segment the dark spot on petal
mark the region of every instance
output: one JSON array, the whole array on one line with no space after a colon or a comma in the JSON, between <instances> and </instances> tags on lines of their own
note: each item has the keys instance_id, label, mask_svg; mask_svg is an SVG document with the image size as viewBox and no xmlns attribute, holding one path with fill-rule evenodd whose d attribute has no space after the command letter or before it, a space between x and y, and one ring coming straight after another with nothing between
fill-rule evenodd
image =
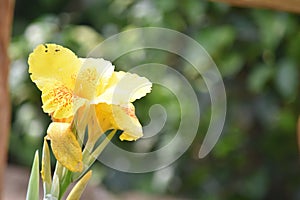
<instances>
[{"instance_id":1,"label":"dark spot on petal","mask_svg":"<svg viewBox=\"0 0 300 200\"><path fill-rule=\"evenodd\" d=\"M45 44L43 44L45 48L47 48L49 47Z\"/></svg>"},{"instance_id":2,"label":"dark spot on petal","mask_svg":"<svg viewBox=\"0 0 300 200\"><path fill-rule=\"evenodd\" d=\"M61 50L57 49L54 51L57 52Z\"/></svg>"},{"instance_id":3,"label":"dark spot on petal","mask_svg":"<svg viewBox=\"0 0 300 200\"><path fill-rule=\"evenodd\" d=\"M48 51L49 50L45 50L46 54Z\"/></svg>"}]
</instances>

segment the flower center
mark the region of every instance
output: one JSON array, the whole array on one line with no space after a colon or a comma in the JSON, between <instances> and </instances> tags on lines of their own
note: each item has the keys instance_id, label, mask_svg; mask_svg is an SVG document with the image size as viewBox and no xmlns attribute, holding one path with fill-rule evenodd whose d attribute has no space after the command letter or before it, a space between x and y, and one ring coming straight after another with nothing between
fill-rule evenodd
<instances>
[{"instance_id":1,"label":"flower center","mask_svg":"<svg viewBox=\"0 0 300 200\"><path fill-rule=\"evenodd\" d=\"M43 92L42 97L43 104L43 108L45 112L50 114L56 119L68 118L72 116L74 111L73 110L73 94L72 90L58 82L54 83L52 83L47 86L45 86L49 88L45 88L45 92Z\"/></svg>"},{"instance_id":2,"label":"flower center","mask_svg":"<svg viewBox=\"0 0 300 200\"><path fill-rule=\"evenodd\" d=\"M54 98L54 103L59 105L63 107L65 107L71 104L73 96L72 91L68 88L64 86L58 86L58 87L53 90L52 90Z\"/></svg>"},{"instance_id":3,"label":"flower center","mask_svg":"<svg viewBox=\"0 0 300 200\"><path fill-rule=\"evenodd\" d=\"M133 118L137 118L135 114L135 112L134 108L130 107L123 107L122 109L124 110L127 115Z\"/></svg>"}]
</instances>

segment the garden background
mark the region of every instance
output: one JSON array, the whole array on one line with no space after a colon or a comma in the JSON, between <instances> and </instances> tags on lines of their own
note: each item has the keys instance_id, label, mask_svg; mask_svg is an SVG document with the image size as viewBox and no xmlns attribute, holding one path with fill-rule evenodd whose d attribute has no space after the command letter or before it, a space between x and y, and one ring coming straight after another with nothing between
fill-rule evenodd
<instances>
[{"instance_id":1,"label":"garden background","mask_svg":"<svg viewBox=\"0 0 300 200\"><path fill-rule=\"evenodd\" d=\"M11 42L9 48L11 62L9 80L12 113L11 118L11 132L9 140L8 169L25 170L29 171L35 150L41 149L44 135L50 119L41 109L40 93L29 78L27 60L29 54L37 44L49 42L60 44L71 49L79 55L84 57L99 43L110 36L131 28L152 26L169 28L184 33L199 42L213 58L223 77L227 96L227 117L222 135L212 152L202 160L196 157L210 120L210 109L201 109L201 118L197 137L186 153L177 161L163 170L142 174L132 174L120 172L97 163L93 166L95 174L90 185L99 185L104 192L117 198L125 194L134 195L160 196L166 198L215 200L216 199L300 199L300 177L299 156L297 144L296 126L299 113L300 37L300 23L298 15L281 11L232 7L227 4L195 0L178 1L168 0L140 0L88 0L62 1L56 0L24 1L16 0L15 5ZM165 107L170 118L163 130L166 134L175 128L178 121L174 113L174 96L164 89L159 90L136 103L137 114L145 125L149 120L147 107L158 102ZM200 76L195 78L192 71L181 70L188 80L195 80L193 86L201 102L208 96ZM167 64L180 71L181 67L165 54L159 58L159 52L150 52L150 55L139 63L155 61ZM159 136L149 149L154 149L165 143L165 137ZM131 143L122 143L115 139L115 143L126 148L133 148ZM17 184L6 180L3 188L7 188L6 183ZM135 54L130 59L134 60Z\"/></svg>"}]
</instances>

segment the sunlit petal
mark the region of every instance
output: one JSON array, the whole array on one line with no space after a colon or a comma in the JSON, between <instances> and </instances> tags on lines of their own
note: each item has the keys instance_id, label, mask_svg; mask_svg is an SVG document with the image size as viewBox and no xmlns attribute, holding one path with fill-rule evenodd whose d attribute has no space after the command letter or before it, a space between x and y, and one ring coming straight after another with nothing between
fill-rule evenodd
<instances>
[{"instance_id":1,"label":"sunlit petal","mask_svg":"<svg viewBox=\"0 0 300 200\"><path fill-rule=\"evenodd\" d=\"M42 99L43 105L42 107L44 111L45 112L50 114L55 118L59 119L64 118L68 118L73 115L73 100L72 102L73 95L71 90L63 85L61 82L55 81L52 82L48 81L47 84L42 83L44 86L42 92Z\"/></svg>"},{"instance_id":2,"label":"sunlit petal","mask_svg":"<svg viewBox=\"0 0 300 200\"><path fill-rule=\"evenodd\" d=\"M37 83L38 88L42 89L43 85L38 81L41 79L50 79L59 81L63 83L67 87L73 90L77 72L80 68L81 62L74 53L70 50L59 45L53 44L44 44L36 47L34 51L30 55L28 60L30 76L33 82Z\"/></svg>"},{"instance_id":3,"label":"sunlit petal","mask_svg":"<svg viewBox=\"0 0 300 200\"><path fill-rule=\"evenodd\" d=\"M114 70L114 66L110 62L103 59L100 59L88 58L86 59L80 59L82 60L82 64L81 68L78 73L76 81L75 89L74 93L79 96L87 99L92 100L96 95L101 93L104 89L108 82Z\"/></svg>"},{"instance_id":4,"label":"sunlit petal","mask_svg":"<svg viewBox=\"0 0 300 200\"><path fill-rule=\"evenodd\" d=\"M142 129L142 127L138 119L135 114L135 109L132 103L125 105L121 106L105 104L106 103L102 103L97 105L96 106L96 113L98 121L103 130L113 129L112 128L121 130L125 131L121 134L120 139L122 140L126 140L130 141L135 140L143 136Z\"/></svg>"},{"instance_id":5,"label":"sunlit petal","mask_svg":"<svg viewBox=\"0 0 300 200\"><path fill-rule=\"evenodd\" d=\"M56 81L50 81L48 80L43 82L42 99L43 105L42 107L45 113L51 114L53 118L58 119L70 118L74 113L83 103L83 99L78 98L73 96L73 91L68 88L60 82ZM74 103L76 103L75 105L74 107Z\"/></svg>"},{"instance_id":6,"label":"sunlit petal","mask_svg":"<svg viewBox=\"0 0 300 200\"><path fill-rule=\"evenodd\" d=\"M152 83L147 79L143 77L141 77L135 74L128 73L121 71L119 72L114 72L111 77L105 91L92 102L93 103L97 104L98 103L103 103L119 105L127 104L127 103L135 101L137 99L139 99L144 96L151 91Z\"/></svg>"}]
</instances>

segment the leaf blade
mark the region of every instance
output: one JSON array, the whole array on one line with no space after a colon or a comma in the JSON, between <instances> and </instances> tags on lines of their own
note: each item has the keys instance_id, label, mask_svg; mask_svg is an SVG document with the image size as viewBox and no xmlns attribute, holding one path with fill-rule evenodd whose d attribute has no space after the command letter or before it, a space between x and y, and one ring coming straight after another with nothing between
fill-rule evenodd
<instances>
[{"instance_id":1,"label":"leaf blade","mask_svg":"<svg viewBox=\"0 0 300 200\"><path fill-rule=\"evenodd\" d=\"M31 174L29 180L28 187L27 191L26 200L39 200L39 158L38 149L35 153L34 159L32 167Z\"/></svg>"}]
</instances>

